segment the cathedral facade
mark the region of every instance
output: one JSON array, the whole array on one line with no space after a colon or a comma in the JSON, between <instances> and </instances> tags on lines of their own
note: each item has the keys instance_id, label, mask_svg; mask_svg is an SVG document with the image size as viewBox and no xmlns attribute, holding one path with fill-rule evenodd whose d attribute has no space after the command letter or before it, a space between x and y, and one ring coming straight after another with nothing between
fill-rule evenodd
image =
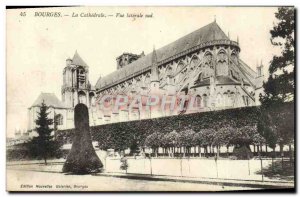
<instances>
[{"instance_id":1,"label":"cathedral facade","mask_svg":"<svg viewBox=\"0 0 300 197\"><path fill-rule=\"evenodd\" d=\"M91 126L126 121L137 120L192 113L260 105L259 97L263 92L263 65L257 65L257 71L252 70L239 56L241 49L238 41L230 40L215 21L157 50L153 49L152 53L145 55L143 51L141 54L124 53L116 58L117 70L104 77L100 77L94 88L89 81L89 68L76 51L74 58L66 60L66 65L63 71L63 84L61 90L62 101L58 100L55 95L42 93L35 103L29 109L29 130L33 130L36 126L34 121L37 117L37 113L40 103L44 100L51 110L51 116L55 121L54 126L58 129L74 128L74 108L77 103L85 103L89 109ZM165 108L153 108L153 106L147 106L153 95L163 99L159 101L171 104L170 100L175 99L175 103L183 103L183 107L172 110ZM105 105L113 105L120 96L128 97L128 104L113 110L106 110ZM133 107L129 110L128 105L137 95L141 98L136 105L146 108ZM193 111L187 107L191 101L193 97Z\"/></svg>"},{"instance_id":2,"label":"cathedral facade","mask_svg":"<svg viewBox=\"0 0 300 197\"><path fill-rule=\"evenodd\" d=\"M177 98L185 98L181 95L186 95L186 103L190 102L189 98L193 96L195 106L194 110L189 110L185 108L173 111L161 109L155 112L157 113L144 111L123 109L116 111L106 112L100 107L98 115L98 124L103 124L121 121L125 121L191 113L259 105L259 95L263 93L263 66L259 65L256 72L240 59L239 54L241 50L238 41L230 40L228 36L223 32L215 21L157 50L145 56L139 56L135 61L130 61L131 56L137 57L137 55L127 53L122 57L117 58L117 70L109 75L99 79L96 84L97 101L103 102L102 98L107 95L114 95L108 102L112 102L116 99L117 95L130 95L129 99L137 95L144 97L155 94L168 99ZM146 99L142 99L142 106L147 105ZM121 65L119 59L122 59Z\"/></svg>"}]
</instances>

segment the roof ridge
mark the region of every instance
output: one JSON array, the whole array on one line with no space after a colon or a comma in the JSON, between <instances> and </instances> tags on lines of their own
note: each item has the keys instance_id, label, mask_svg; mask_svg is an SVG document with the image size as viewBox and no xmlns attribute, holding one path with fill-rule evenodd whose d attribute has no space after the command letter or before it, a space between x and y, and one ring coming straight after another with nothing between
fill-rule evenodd
<instances>
[{"instance_id":1,"label":"roof ridge","mask_svg":"<svg viewBox=\"0 0 300 197\"><path fill-rule=\"evenodd\" d=\"M64 108L64 105L53 92L49 93L50 92L41 92L37 98L34 102L30 107L39 106L41 105L42 101L44 101L46 105L60 108Z\"/></svg>"}]
</instances>

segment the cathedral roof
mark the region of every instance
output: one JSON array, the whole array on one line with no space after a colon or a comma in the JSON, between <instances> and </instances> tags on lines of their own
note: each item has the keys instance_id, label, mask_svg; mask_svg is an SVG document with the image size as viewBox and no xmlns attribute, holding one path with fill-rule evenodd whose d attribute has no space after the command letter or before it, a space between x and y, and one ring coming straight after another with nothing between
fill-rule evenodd
<instances>
[{"instance_id":1,"label":"cathedral roof","mask_svg":"<svg viewBox=\"0 0 300 197\"><path fill-rule=\"evenodd\" d=\"M157 62L164 60L180 53L203 43L216 40L230 40L226 35L221 29L215 21L175 41L157 50L156 49L156 54ZM152 63L152 53L151 53L143 57L142 57L128 65L104 77L98 79L96 84L96 88L100 89L101 88L109 85L130 76L134 76L134 74L140 71L148 69Z\"/></svg>"},{"instance_id":2,"label":"cathedral roof","mask_svg":"<svg viewBox=\"0 0 300 197\"><path fill-rule=\"evenodd\" d=\"M216 79L216 84L227 84L227 85L231 84L235 84L238 83L229 77L227 76L217 76Z\"/></svg>"},{"instance_id":3,"label":"cathedral roof","mask_svg":"<svg viewBox=\"0 0 300 197\"><path fill-rule=\"evenodd\" d=\"M79 55L77 51L76 51L72 59L72 64L75 65L79 66L88 67L88 66Z\"/></svg>"},{"instance_id":4,"label":"cathedral roof","mask_svg":"<svg viewBox=\"0 0 300 197\"><path fill-rule=\"evenodd\" d=\"M56 108L66 108L62 102L58 99L54 93L41 93L36 100L32 105L31 107L40 107L42 102L44 101L44 103L48 106Z\"/></svg>"}]
</instances>

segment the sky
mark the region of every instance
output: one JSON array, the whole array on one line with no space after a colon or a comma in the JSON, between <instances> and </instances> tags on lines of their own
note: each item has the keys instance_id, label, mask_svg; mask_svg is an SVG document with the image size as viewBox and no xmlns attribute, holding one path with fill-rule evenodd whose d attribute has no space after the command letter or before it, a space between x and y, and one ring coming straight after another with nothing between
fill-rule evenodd
<instances>
[{"instance_id":1,"label":"sky","mask_svg":"<svg viewBox=\"0 0 300 197\"><path fill-rule=\"evenodd\" d=\"M76 50L82 58L89 66L89 77L91 84L95 85L100 75L104 76L116 70L116 58L124 52L139 54L143 51L147 54L151 52L154 46L157 49L174 41L216 20L218 24L225 33L229 35L230 39L236 41L238 36L241 50L240 58L255 70L257 63L263 62L265 76L267 76L269 63L274 54L279 54L279 49L271 45L269 33L276 21L274 14L278 9L274 7L246 7L242 8L236 7L120 7L70 7L68 8L56 8L7 10L7 70L7 137L13 137L15 129L27 129L27 110L33 103L41 92L55 93L60 100L61 98L62 72L67 58L72 58ZM152 14L153 18L123 18L115 17L117 13L128 14ZM101 13L114 16L105 18L85 17L70 17L74 14ZM34 17L35 12L61 12L62 17ZM20 12L26 12L26 16L21 16Z\"/></svg>"}]
</instances>

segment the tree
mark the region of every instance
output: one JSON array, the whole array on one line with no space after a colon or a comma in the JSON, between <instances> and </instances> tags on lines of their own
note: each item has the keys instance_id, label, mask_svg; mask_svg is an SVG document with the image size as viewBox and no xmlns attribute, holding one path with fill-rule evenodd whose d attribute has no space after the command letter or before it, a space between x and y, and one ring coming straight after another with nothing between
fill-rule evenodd
<instances>
[{"instance_id":1,"label":"tree","mask_svg":"<svg viewBox=\"0 0 300 197\"><path fill-rule=\"evenodd\" d=\"M210 147L210 149L213 142L215 130L213 129L202 129L199 131L203 137L203 145L205 152L206 155L208 152L207 147ZM212 153L211 149L210 152L211 153Z\"/></svg>"},{"instance_id":2,"label":"tree","mask_svg":"<svg viewBox=\"0 0 300 197\"><path fill-rule=\"evenodd\" d=\"M266 141L264 137L259 133L259 126L257 126L257 132L255 132L252 136L252 137L254 148L256 145L258 154L261 154L258 152L261 152L261 149L260 151L258 150L262 148L259 148L263 146L261 145L267 142ZM254 149L255 152L255 148Z\"/></svg>"},{"instance_id":3,"label":"tree","mask_svg":"<svg viewBox=\"0 0 300 197\"><path fill-rule=\"evenodd\" d=\"M31 141L28 144L30 153L33 155L44 159L45 165L47 165L47 159L50 157L56 156L60 151L60 143L54 139L54 135L52 135L53 129L49 127L54 124L53 123L53 119L49 119L48 117L49 113L48 111L49 107L43 102L41 104L40 110L38 113L38 117L35 121L36 125L37 125L36 129L35 129L38 135L37 137L33 137Z\"/></svg>"},{"instance_id":4,"label":"tree","mask_svg":"<svg viewBox=\"0 0 300 197\"><path fill-rule=\"evenodd\" d=\"M293 103L285 103L277 107L271 108L263 108L262 113L259 123L258 121L258 132L265 138L266 142L273 150L276 146L276 144L279 144L281 155L283 154L283 145L290 145L290 157L292 160L292 155L291 146L294 142L294 125L295 127L294 118L294 108Z\"/></svg>"},{"instance_id":5,"label":"tree","mask_svg":"<svg viewBox=\"0 0 300 197\"><path fill-rule=\"evenodd\" d=\"M293 100L294 98L295 83L294 82L294 73L295 69L294 64L295 59L294 48L294 35L295 27L294 8L288 7L280 7L275 15L278 22L273 28L270 32L271 34L271 43L275 46L281 47L281 53L279 56L275 55L272 60L269 69L269 78L267 82L263 86L265 91L265 95L261 97L262 104L266 106L275 105L280 104L289 100Z\"/></svg>"},{"instance_id":6,"label":"tree","mask_svg":"<svg viewBox=\"0 0 300 197\"><path fill-rule=\"evenodd\" d=\"M175 147L177 146L178 142L179 135L174 129L173 131L166 134L164 136L162 140L162 143L164 147L171 149L171 150L168 152L173 153L173 157L175 152Z\"/></svg>"},{"instance_id":7,"label":"tree","mask_svg":"<svg viewBox=\"0 0 300 197\"><path fill-rule=\"evenodd\" d=\"M131 143L130 148L130 154L132 155L136 155L140 153L140 149L138 145L138 142L135 138L135 136L132 137L134 137Z\"/></svg>"},{"instance_id":8,"label":"tree","mask_svg":"<svg viewBox=\"0 0 300 197\"><path fill-rule=\"evenodd\" d=\"M201 132L198 132L194 134L193 139L192 141L194 146L198 146L199 151L199 155L201 158L201 148L204 142L203 139L204 139Z\"/></svg>"},{"instance_id":9,"label":"tree","mask_svg":"<svg viewBox=\"0 0 300 197\"><path fill-rule=\"evenodd\" d=\"M148 136L145 141L145 146L148 147L152 148L157 158L158 149L162 144L162 142L163 134L158 132L154 132L154 133Z\"/></svg>"},{"instance_id":10,"label":"tree","mask_svg":"<svg viewBox=\"0 0 300 197\"><path fill-rule=\"evenodd\" d=\"M230 143L234 145L236 150L234 150L235 154L237 153L240 154L241 157L247 158L253 155L251 152L250 145L259 145L261 146L265 141L261 134L258 131L258 127L255 125L249 125L247 126L246 126L239 128L236 129L234 134L233 135ZM270 144L269 146L272 147L274 146Z\"/></svg>"},{"instance_id":11,"label":"tree","mask_svg":"<svg viewBox=\"0 0 300 197\"><path fill-rule=\"evenodd\" d=\"M231 127L227 126L228 127L223 127L218 130L218 131L214 133L213 139L213 143L212 144L217 146L217 157L219 157L220 149L221 146L226 146L227 148L227 156L229 153L229 146L235 133L235 129Z\"/></svg>"},{"instance_id":12,"label":"tree","mask_svg":"<svg viewBox=\"0 0 300 197\"><path fill-rule=\"evenodd\" d=\"M191 152L190 150L193 145L192 140L193 142L193 137L195 133L194 131L190 129L186 129L186 130L181 131L179 134L178 142L180 146L184 148L184 156L185 158L185 153L189 153Z\"/></svg>"},{"instance_id":13,"label":"tree","mask_svg":"<svg viewBox=\"0 0 300 197\"><path fill-rule=\"evenodd\" d=\"M261 96L260 100L262 104L263 115L262 119L266 119L269 123L260 127L260 130L266 132L264 136L267 144L274 144L276 142L280 144L282 153L282 148L284 144L289 144L291 151L291 146L294 136L294 126L287 128L287 121L294 119L294 114L292 113L290 118L287 118L287 114L277 109L281 108L281 110L286 102L294 102L295 82L294 83L295 65L294 67L295 59L295 52L294 54L295 46L294 38L295 26L295 9L291 7L280 7L275 15L278 22L276 23L271 31L271 43L275 46L280 47L281 51L280 55L275 55L272 60L269 69L269 77L267 82L263 84L265 95ZM293 120L290 124L294 125Z\"/></svg>"},{"instance_id":14,"label":"tree","mask_svg":"<svg viewBox=\"0 0 300 197\"><path fill-rule=\"evenodd\" d=\"M248 146L252 143L252 139L251 137L253 132L254 134L255 130L256 129L251 126L243 126L245 127L237 128L235 131L234 135L232 136L231 143L232 144L240 147L243 146L250 147Z\"/></svg>"}]
</instances>

